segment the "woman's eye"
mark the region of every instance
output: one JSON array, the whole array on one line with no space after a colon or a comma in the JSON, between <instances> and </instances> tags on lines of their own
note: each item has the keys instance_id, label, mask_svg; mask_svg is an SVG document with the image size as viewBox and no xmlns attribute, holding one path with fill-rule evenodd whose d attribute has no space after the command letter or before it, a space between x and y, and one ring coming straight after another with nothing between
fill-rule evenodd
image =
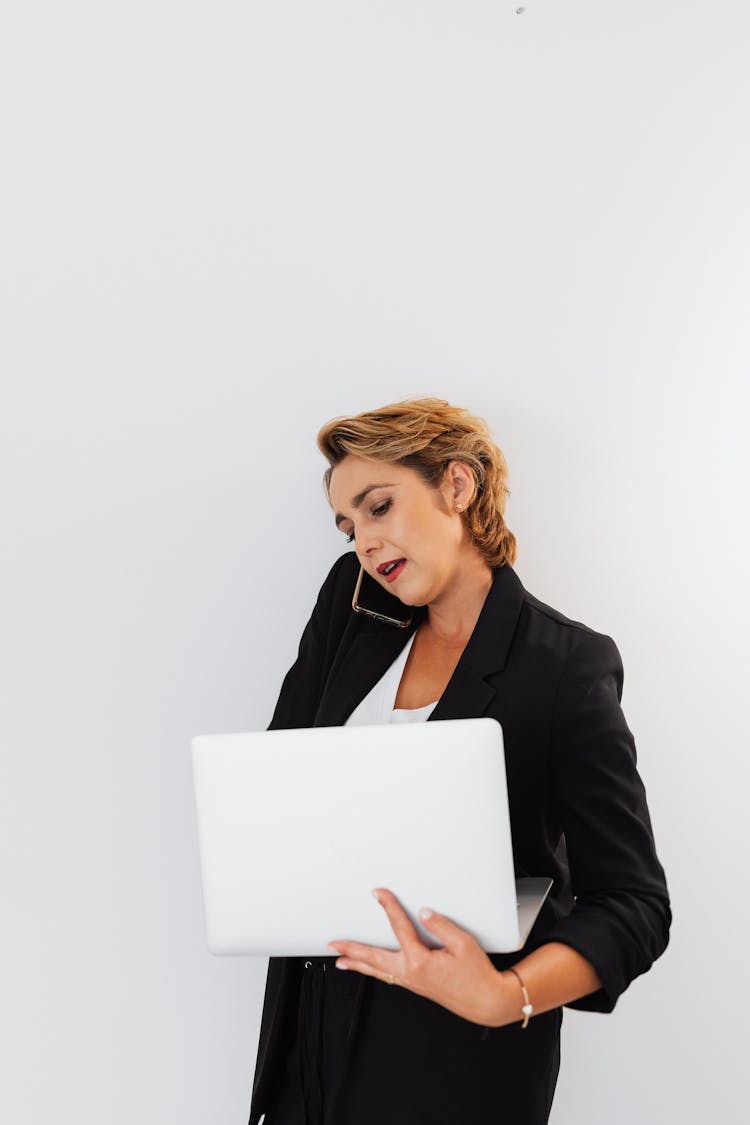
<instances>
[{"instance_id":1,"label":"woman's eye","mask_svg":"<svg viewBox=\"0 0 750 1125\"><path fill-rule=\"evenodd\" d=\"M372 510L372 515L377 516L382 516L388 511L391 505L391 500L387 500L383 504ZM353 532L346 534L347 543L354 542L355 537Z\"/></svg>"}]
</instances>

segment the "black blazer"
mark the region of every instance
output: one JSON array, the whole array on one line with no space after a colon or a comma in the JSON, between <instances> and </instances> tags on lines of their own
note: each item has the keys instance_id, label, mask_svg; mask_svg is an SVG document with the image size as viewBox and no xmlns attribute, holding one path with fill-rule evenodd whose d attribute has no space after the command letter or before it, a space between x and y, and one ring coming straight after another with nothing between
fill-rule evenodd
<instances>
[{"instance_id":1,"label":"black blazer","mask_svg":"<svg viewBox=\"0 0 750 1125\"><path fill-rule=\"evenodd\" d=\"M609 1013L632 980L646 971L667 946L671 914L664 871L657 857L644 788L637 770L634 741L620 706L624 671L614 640L562 615L527 593L511 566L493 570L493 582L474 629L448 685L427 721L491 715L502 724L516 875L553 876L552 889L524 947L524 954L549 941L565 942L593 963L603 987L598 991L569 1004L573 1008ZM354 613L350 605L359 567L355 552L346 552L332 565L301 638L298 657L285 677L269 729L341 725L388 668L427 613L426 607L416 607L410 628L398 629ZM303 958L270 958L269 962L249 1125L257 1125L278 1063L285 1025L296 1008ZM490 955L498 969L514 963L522 954ZM363 990L374 982L362 974L360 986Z\"/></svg>"}]
</instances>

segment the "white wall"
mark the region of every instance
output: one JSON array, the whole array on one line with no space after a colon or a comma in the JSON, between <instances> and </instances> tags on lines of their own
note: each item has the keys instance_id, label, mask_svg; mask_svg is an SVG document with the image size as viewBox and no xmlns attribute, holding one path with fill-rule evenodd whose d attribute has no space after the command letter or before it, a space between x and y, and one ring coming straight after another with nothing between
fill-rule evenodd
<instances>
[{"instance_id":1,"label":"white wall","mask_svg":"<svg viewBox=\"0 0 750 1125\"><path fill-rule=\"evenodd\" d=\"M2 765L0 819L3 894L0 1117L16 1125L52 1120L79 1125L240 1125L247 1118L266 962L214 958L205 951L188 747L192 733L265 726L321 581L342 544L323 497L315 433L324 420L417 393L438 394L486 416L510 463L513 491L507 517L521 544L517 572L535 595L616 638L625 664L624 708L633 732L676 915L670 949L607 1017L567 1012L554 1125L740 1121L744 1095L747 749L746 453L750 220L748 5L681 0L515 4L469 0L94 3L29 1L5 8L0 33L2 288Z\"/></svg>"}]
</instances>

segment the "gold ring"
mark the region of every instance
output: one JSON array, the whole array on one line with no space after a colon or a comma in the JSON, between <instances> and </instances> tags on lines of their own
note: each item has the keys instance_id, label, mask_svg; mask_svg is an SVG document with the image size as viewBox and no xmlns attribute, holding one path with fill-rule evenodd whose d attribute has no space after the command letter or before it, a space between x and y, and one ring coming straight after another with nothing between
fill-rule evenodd
<instances>
[{"instance_id":1,"label":"gold ring","mask_svg":"<svg viewBox=\"0 0 750 1125\"><path fill-rule=\"evenodd\" d=\"M389 974L387 974L386 978L387 982L390 986L394 984L394 979L393 975Z\"/></svg>"}]
</instances>

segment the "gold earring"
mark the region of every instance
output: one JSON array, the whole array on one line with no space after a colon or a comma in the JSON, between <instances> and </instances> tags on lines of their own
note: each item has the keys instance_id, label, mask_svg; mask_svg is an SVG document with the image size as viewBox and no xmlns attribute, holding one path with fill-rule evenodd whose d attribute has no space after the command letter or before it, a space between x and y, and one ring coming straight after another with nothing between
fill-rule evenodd
<instances>
[{"instance_id":1,"label":"gold earring","mask_svg":"<svg viewBox=\"0 0 750 1125\"><path fill-rule=\"evenodd\" d=\"M456 506L456 510L460 512L464 510L464 505L461 503L457 503Z\"/></svg>"}]
</instances>

